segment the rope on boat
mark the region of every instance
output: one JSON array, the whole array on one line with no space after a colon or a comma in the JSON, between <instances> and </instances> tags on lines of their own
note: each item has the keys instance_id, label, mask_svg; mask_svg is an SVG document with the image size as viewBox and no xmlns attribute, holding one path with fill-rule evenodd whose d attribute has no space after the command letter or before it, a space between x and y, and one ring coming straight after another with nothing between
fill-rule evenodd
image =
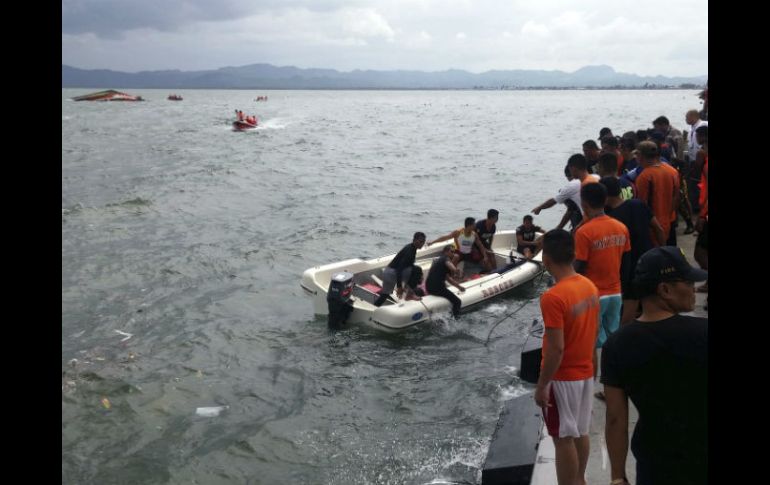
<instances>
[{"instance_id":1,"label":"rope on boat","mask_svg":"<svg viewBox=\"0 0 770 485\"><path fill-rule=\"evenodd\" d=\"M528 304L535 300L532 299L525 302L512 312L508 314L501 319L496 322L488 334L488 336L484 345L487 346L490 340L491 335L495 328L501 323L505 320L512 316ZM543 270L539 278L541 279L545 273ZM528 336L527 340L530 337ZM531 336L531 331L530 334ZM526 340L525 343L526 345Z\"/></svg>"}]
</instances>

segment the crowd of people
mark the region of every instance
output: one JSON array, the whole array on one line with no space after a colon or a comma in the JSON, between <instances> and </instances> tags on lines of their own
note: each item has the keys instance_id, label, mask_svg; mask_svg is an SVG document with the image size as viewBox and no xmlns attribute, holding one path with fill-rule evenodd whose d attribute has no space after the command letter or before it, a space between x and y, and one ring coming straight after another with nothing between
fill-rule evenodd
<instances>
[{"instance_id":1,"label":"crowd of people","mask_svg":"<svg viewBox=\"0 0 770 485\"><path fill-rule=\"evenodd\" d=\"M581 151L569 157L564 172L568 182L553 196L531 210L535 215L562 202L567 208L557 228L544 232L528 214L517 229L517 251L529 259L542 249L542 263L556 281L540 298L544 325L543 358L534 399L543 409L546 426L555 443L558 485L584 485L590 446L588 431L595 397L607 405L605 436L611 467L611 485L627 484L626 463L628 448L628 399L632 401L640 415L630 447L636 459L636 484L706 484L707 458L706 384L707 376L708 319L681 315L694 309L696 292L708 292L708 124L695 109L684 114L690 129L685 137L664 115L652 120L652 128L626 132L616 137L608 127L600 129L599 142L586 140ZM448 283L465 292L457 264L470 260L490 271L496 262L491 247L500 211L490 209L485 220L465 219L463 226L427 243L454 240L454 247L447 244L429 269L426 288L430 293L450 300L455 318L460 312L461 300L446 287ZM385 268L378 306L382 305L396 286L399 299L407 286L407 299L419 299L424 293L417 287L423 278L414 265L416 252L426 243L426 236L419 231ZM702 269L692 267L677 244L677 227L680 217L686 226L684 234L697 236L693 257ZM600 367L603 390L594 390Z\"/></svg>"},{"instance_id":2,"label":"crowd of people","mask_svg":"<svg viewBox=\"0 0 770 485\"><path fill-rule=\"evenodd\" d=\"M656 118L651 129L626 132L619 138L607 127L600 130L601 149L592 139L583 143L583 153L570 156L565 171L568 181L556 195L531 210L534 214L562 202L567 208L559 226L542 236L543 264L556 281L540 298L544 327L542 367L533 399L543 408L546 427L555 444L558 485L584 485L590 447L588 432L595 397L606 403L605 437L611 468L610 484L627 484L626 461L628 450L629 398L640 414L630 446L636 460L636 484L698 484L707 483L707 369L708 319L681 315L694 309L696 292L707 292L708 245L708 125L694 109L684 115L690 130L686 137L663 116ZM693 257L702 270L691 266L677 244L676 229L680 217L686 225L684 234L697 236ZM595 392L594 385L600 367L603 389ZM571 232L562 229L571 221Z\"/></svg>"}]
</instances>

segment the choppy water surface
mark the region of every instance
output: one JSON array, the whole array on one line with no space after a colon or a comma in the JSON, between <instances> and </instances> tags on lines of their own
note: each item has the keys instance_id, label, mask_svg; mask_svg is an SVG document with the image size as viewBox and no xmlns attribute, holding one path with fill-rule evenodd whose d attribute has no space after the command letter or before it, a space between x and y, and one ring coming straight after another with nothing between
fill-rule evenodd
<instances>
[{"instance_id":1,"label":"choppy water surface","mask_svg":"<svg viewBox=\"0 0 770 485\"><path fill-rule=\"evenodd\" d=\"M431 239L461 226L466 215L482 218L490 207L501 210L499 229L514 228L528 211L554 194L564 182L563 167L568 157L607 125L616 133L648 127L662 113L681 129L685 110L698 107L697 91L268 91L186 91L182 102L165 101L166 90L129 90L150 100L144 103L73 102L69 98L93 90L63 89L62 96L62 483L206 483L421 484L440 479L477 483L502 402L528 390L515 376L519 352L534 319L540 319L537 297L546 286L541 279L455 320L445 316L396 336L360 325L331 333L299 286L300 273L308 267L352 257L373 257L396 252L420 229ZM255 132L235 133L228 126L235 108L258 115L262 124ZM562 205L542 212L534 222L549 229L561 220ZM198 416L196 408L224 406L218 416ZM497 326L485 345L494 324L530 300L520 311ZM258 94L268 94L269 102L253 102Z\"/></svg>"}]
</instances>

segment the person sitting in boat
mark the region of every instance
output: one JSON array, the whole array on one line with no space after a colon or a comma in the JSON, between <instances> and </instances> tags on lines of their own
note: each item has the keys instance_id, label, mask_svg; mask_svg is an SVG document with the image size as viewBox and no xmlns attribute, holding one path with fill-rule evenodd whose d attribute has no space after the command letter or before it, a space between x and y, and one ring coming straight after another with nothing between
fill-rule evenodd
<instances>
[{"instance_id":1,"label":"person sitting in boat","mask_svg":"<svg viewBox=\"0 0 770 485\"><path fill-rule=\"evenodd\" d=\"M487 218L476 222L476 231L480 239L482 244L494 262L494 254L491 249L492 242L496 231L496 223L499 218L499 211L495 209L489 209L487 213ZM477 249L474 246L474 252L478 253Z\"/></svg>"},{"instance_id":2,"label":"person sitting in boat","mask_svg":"<svg viewBox=\"0 0 770 485\"><path fill-rule=\"evenodd\" d=\"M523 217L523 224L516 229L516 234L518 246L516 250L530 260L542 247L542 236L536 238L536 232L544 233L545 231L540 227L533 224L533 218L530 214Z\"/></svg>"},{"instance_id":3,"label":"person sitting in boat","mask_svg":"<svg viewBox=\"0 0 770 485\"><path fill-rule=\"evenodd\" d=\"M494 259L484 247L476 231L475 224L475 218L468 216L465 220L464 227L456 230L444 236L438 238L429 243L429 245L439 242L451 239L455 239L456 250L452 262L456 266L459 262L469 260L483 265L485 270L490 271L494 266ZM473 249L474 245L479 251L474 254Z\"/></svg>"},{"instance_id":4,"label":"person sitting in boat","mask_svg":"<svg viewBox=\"0 0 770 485\"><path fill-rule=\"evenodd\" d=\"M236 109L235 111L239 121L244 121L244 116L242 111Z\"/></svg>"},{"instance_id":5,"label":"person sitting in boat","mask_svg":"<svg viewBox=\"0 0 770 485\"><path fill-rule=\"evenodd\" d=\"M421 232L416 232L413 237L413 241L402 248L383 271L382 280L382 289L377 293L381 296L374 302L374 306L381 306L396 287L397 297L401 298L404 292L403 286L403 282L409 282L416 256L416 251L424 246L426 239L426 235ZM414 298L414 288L410 287L406 297L409 299Z\"/></svg>"},{"instance_id":6,"label":"person sitting in boat","mask_svg":"<svg viewBox=\"0 0 770 485\"><path fill-rule=\"evenodd\" d=\"M452 263L453 251L451 245L446 245L442 250L441 255L432 264L426 280L426 288L429 294L445 298L449 300L452 306L452 314L456 319L459 315L462 302L458 297L448 290L446 283L447 281L460 290L461 293L466 290L451 275L456 273L457 269Z\"/></svg>"}]
</instances>

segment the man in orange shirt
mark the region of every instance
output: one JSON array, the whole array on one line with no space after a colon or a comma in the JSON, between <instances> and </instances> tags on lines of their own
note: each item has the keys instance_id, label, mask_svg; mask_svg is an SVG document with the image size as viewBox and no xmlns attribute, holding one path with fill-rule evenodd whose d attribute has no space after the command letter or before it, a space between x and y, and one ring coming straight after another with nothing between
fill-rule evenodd
<instances>
[{"instance_id":1,"label":"man in orange shirt","mask_svg":"<svg viewBox=\"0 0 770 485\"><path fill-rule=\"evenodd\" d=\"M585 217L583 223L575 233L575 270L584 275L595 284L599 291L600 305L600 320L599 333L595 345L596 350L603 345L609 335L618 329L620 322L622 301L620 272L623 253L631 250L629 231L623 223L606 215L604 211L607 200L607 190L603 184L586 184L581 189L581 201ZM603 393L597 392L596 397L603 399ZM598 363L598 351L594 357ZM598 370L595 366L595 377Z\"/></svg>"},{"instance_id":2,"label":"man in orange shirt","mask_svg":"<svg viewBox=\"0 0 770 485\"><path fill-rule=\"evenodd\" d=\"M678 204L679 192L679 183L675 169L664 167L658 158L659 152L655 143L646 141L640 143L637 147L640 165L644 168L636 180L636 192L639 199L646 203L663 228L666 238L670 235L672 221L676 216L675 208ZM656 235L652 232L653 244L657 246L665 245L666 241L659 241Z\"/></svg>"},{"instance_id":3,"label":"man in orange shirt","mask_svg":"<svg viewBox=\"0 0 770 485\"><path fill-rule=\"evenodd\" d=\"M599 307L599 294L595 285L587 278L575 272L573 265L575 253L574 241L570 233L561 229L553 229L543 236L543 265L556 280L556 284L541 296L541 308L545 329L543 340L541 369L534 397L536 404L542 407L549 435L553 437L555 448L555 465L559 485L583 484L590 446L588 432L591 419L594 366L593 351L597 335Z\"/></svg>"}]
</instances>

